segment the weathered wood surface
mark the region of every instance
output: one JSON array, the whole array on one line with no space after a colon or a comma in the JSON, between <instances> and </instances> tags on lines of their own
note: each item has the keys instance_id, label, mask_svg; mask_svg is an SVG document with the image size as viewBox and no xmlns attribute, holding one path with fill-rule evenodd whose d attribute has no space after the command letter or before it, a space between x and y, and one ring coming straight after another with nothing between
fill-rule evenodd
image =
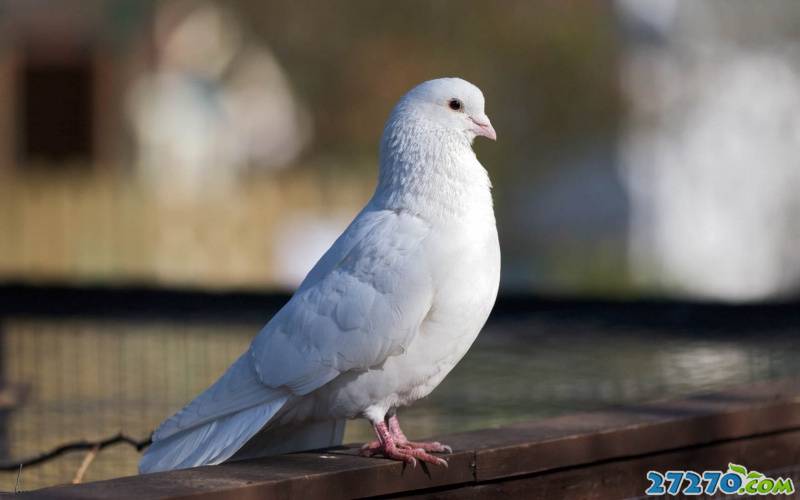
<instances>
[{"instance_id":1,"label":"weathered wood surface","mask_svg":"<svg viewBox=\"0 0 800 500\"><path fill-rule=\"evenodd\" d=\"M800 379L789 379L734 388L728 391L678 400L637 405L519 424L503 428L455 434L437 438L453 446L449 469L419 467L414 470L392 461L359 457L355 446L177 471L130 477L73 486L61 486L15 495L15 499L52 498L195 498L200 499L247 498L348 498L390 495L441 498L614 498L641 496L646 486L645 474L648 469L725 469L729 461L746 464L750 469L765 471L800 465Z\"/></svg>"}]
</instances>

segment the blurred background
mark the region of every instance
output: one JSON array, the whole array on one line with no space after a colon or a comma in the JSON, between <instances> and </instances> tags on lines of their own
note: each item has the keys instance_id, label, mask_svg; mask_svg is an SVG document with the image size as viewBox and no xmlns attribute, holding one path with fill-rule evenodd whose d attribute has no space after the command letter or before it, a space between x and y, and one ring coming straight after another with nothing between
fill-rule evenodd
<instances>
[{"instance_id":1,"label":"blurred background","mask_svg":"<svg viewBox=\"0 0 800 500\"><path fill-rule=\"evenodd\" d=\"M385 119L396 100L415 84L438 76L460 76L481 86L499 141L476 141L475 150L492 177L504 270L497 312L471 353L432 397L408 412L407 433L430 434L471 429L623 402L651 399L800 372L796 298L800 289L800 10L798 2L656 0L503 2L413 0L403 3L282 1L2 0L0 4L0 282L6 302L0 324L0 462L9 463L70 440L108 436L120 430L140 438L221 374L371 195L376 176L377 145ZM23 490L70 481L83 456L75 454L21 473ZM93 480L135 473L136 451L119 447L103 451L86 476ZM349 426L347 440L367 439L370 429L359 424ZM17 472L0 473L0 490L14 489Z\"/></svg>"}]
</instances>

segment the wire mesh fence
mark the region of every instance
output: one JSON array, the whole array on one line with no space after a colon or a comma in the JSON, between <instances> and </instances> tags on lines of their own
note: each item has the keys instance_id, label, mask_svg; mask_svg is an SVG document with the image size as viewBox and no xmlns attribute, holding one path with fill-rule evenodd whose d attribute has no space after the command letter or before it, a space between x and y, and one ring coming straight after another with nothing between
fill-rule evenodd
<instances>
[{"instance_id":1,"label":"wire mesh fence","mask_svg":"<svg viewBox=\"0 0 800 500\"><path fill-rule=\"evenodd\" d=\"M420 437L488 427L612 405L668 398L799 373L800 339L796 322L781 320L780 312L757 313L762 319L745 328L734 316L725 324L708 325L682 308L672 324L639 312L639 320L625 304L609 310L604 320L592 308L580 305L559 312L501 316L492 319L469 353L432 395L400 413L407 434ZM190 318L183 315L148 317L8 315L0 319L0 386L16 388L21 396L0 419L0 462L21 460L67 442L105 438L121 432L136 439L145 439L157 424L213 382L246 347L270 314L230 314L215 318ZM23 491L72 481L86 453L70 453L41 465L23 469L19 486ZM88 469L84 482L135 474L139 454L132 446L118 445L103 450ZM345 439L350 442L368 439L372 433L365 422L348 423ZM15 489L17 471L0 472L0 492ZM746 310L736 317L756 318ZM714 310L713 317L729 314Z\"/></svg>"},{"instance_id":2,"label":"wire mesh fence","mask_svg":"<svg viewBox=\"0 0 800 500\"><path fill-rule=\"evenodd\" d=\"M212 382L245 348L257 326L126 322L118 321L13 319L3 323L3 370L6 384L22 387L24 402L12 412L7 424L7 457L22 458L77 439L96 440L122 432L137 438L145 438L164 417L177 409ZM71 481L83 458L83 453L73 453L41 465L22 470L21 487L28 489ZM135 473L139 454L129 446L115 446L104 451L87 473L86 480L95 480ZM10 479L16 482L16 473L3 473L3 490L8 490Z\"/></svg>"}]
</instances>

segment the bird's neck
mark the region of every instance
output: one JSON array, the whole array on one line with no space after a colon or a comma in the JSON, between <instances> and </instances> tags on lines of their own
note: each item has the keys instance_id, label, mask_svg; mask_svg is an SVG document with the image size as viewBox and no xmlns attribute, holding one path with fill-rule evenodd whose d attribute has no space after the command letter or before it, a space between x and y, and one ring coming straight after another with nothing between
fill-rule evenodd
<instances>
[{"instance_id":1,"label":"bird's neck","mask_svg":"<svg viewBox=\"0 0 800 500\"><path fill-rule=\"evenodd\" d=\"M377 188L372 201L382 209L403 210L433 218L451 218L481 212L493 218L490 180L487 173L474 154L469 139L462 135L435 128L413 120L408 120L402 125L390 120L382 137L380 156L380 170Z\"/></svg>"}]
</instances>

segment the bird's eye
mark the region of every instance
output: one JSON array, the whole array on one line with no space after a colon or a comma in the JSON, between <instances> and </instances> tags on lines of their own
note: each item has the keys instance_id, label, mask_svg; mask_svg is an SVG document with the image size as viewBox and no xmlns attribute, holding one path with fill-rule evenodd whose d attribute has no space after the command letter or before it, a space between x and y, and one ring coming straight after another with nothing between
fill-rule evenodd
<instances>
[{"instance_id":1,"label":"bird's eye","mask_svg":"<svg viewBox=\"0 0 800 500\"><path fill-rule=\"evenodd\" d=\"M463 103L458 99L453 98L448 102L450 109L451 109L455 111L461 111L463 108Z\"/></svg>"}]
</instances>

